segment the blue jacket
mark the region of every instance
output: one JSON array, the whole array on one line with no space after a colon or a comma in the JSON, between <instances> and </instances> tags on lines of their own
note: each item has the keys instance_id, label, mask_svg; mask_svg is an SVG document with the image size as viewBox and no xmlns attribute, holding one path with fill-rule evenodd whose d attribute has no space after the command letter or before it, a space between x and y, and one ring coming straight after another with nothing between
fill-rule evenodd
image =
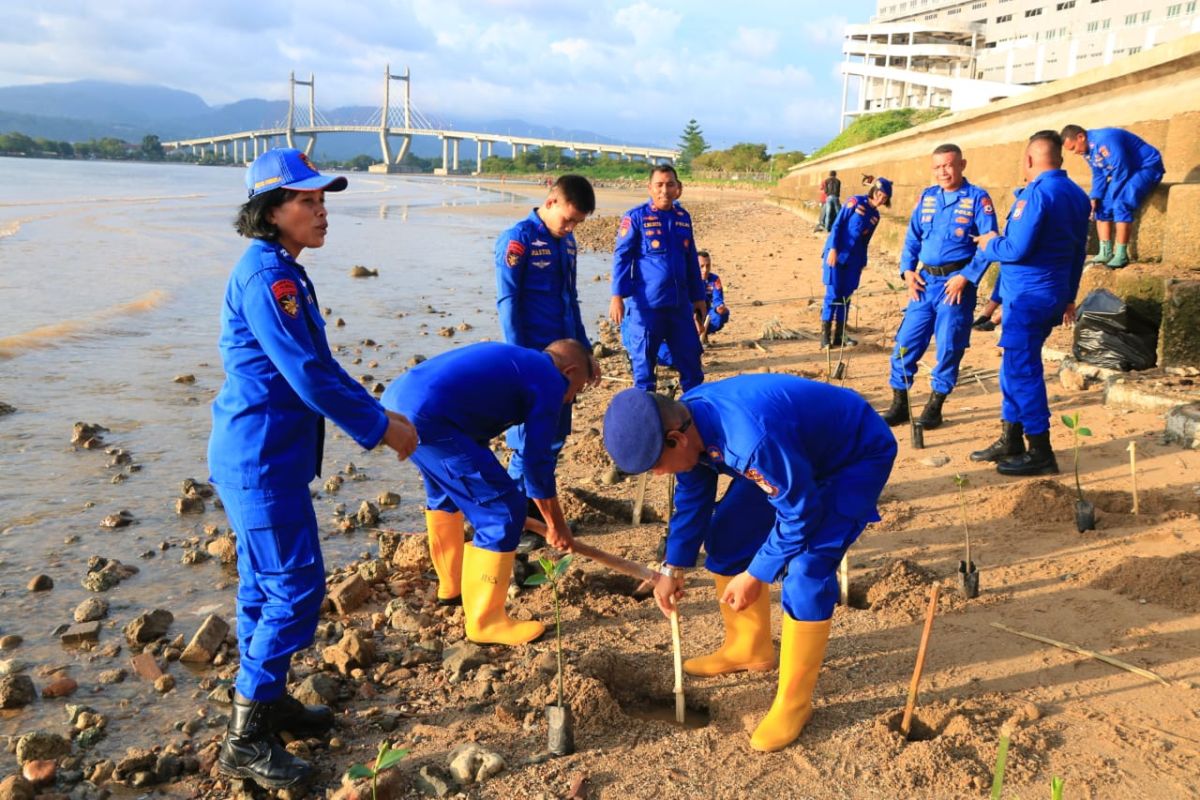
<instances>
[{"instance_id":1,"label":"blue jacket","mask_svg":"<svg viewBox=\"0 0 1200 800\"><path fill-rule=\"evenodd\" d=\"M649 308L671 308L705 300L705 289L701 278L690 214L677 202L672 210L659 212L648 202L631 210L621 219L613 255L612 295L635 300L639 305Z\"/></svg>"},{"instance_id":2,"label":"blue jacket","mask_svg":"<svg viewBox=\"0 0 1200 800\"><path fill-rule=\"evenodd\" d=\"M511 344L484 341L448 351L413 367L388 387L381 400L385 408L402 413L413 422L421 441L430 441L449 434L461 434L484 446L512 425L525 424L523 457L525 485L531 497L541 499L555 497L555 457L551 449L568 384L547 353Z\"/></svg>"},{"instance_id":3,"label":"blue jacket","mask_svg":"<svg viewBox=\"0 0 1200 800\"><path fill-rule=\"evenodd\" d=\"M867 262L867 249L871 238L877 228L880 217L879 211L869 203L866 195L856 195L849 198L839 210L822 251L822 265L828 270L827 257L831 248L837 250L837 267L862 270ZM826 278L825 283L832 285L833 281Z\"/></svg>"},{"instance_id":4,"label":"blue jacket","mask_svg":"<svg viewBox=\"0 0 1200 800\"><path fill-rule=\"evenodd\" d=\"M990 263L977 249L972 236L999 230L991 198L986 191L971 184L964 178L951 203L946 203L942 187L932 186L923 191L912 213L900 260L900 274L917 268L918 262L933 266L943 266L956 262L970 260L960 273L974 284L978 283Z\"/></svg>"},{"instance_id":5,"label":"blue jacket","mask_svg":"<svg viewBox=\"0 0 1200 800\"><path fill-rule=\"evenodd\" d=\"M761 581L774 582L788 562L819 529L830 497L837 512L854 520L877 521L878 466L882 459L889 469L898 445L889 428L861 396L853 391L791 376L745 375L703 384L682 395L706 448L701 460L691 471L678 474L666 554L668 564L693 565L712 517L719 475L739 475L756 482L768 496L777 513L774 527L747 570Z\"/></svg>"},{"instance_id":6,"label":"blue jacket","mask_svg":"<svg viewBox=\"0 0 1200 800\"><path fill-rule=\"evenodd\" d=\"M1009 212L1004 234L991 240L982 251L987 260L1001 262L1000 293L1006 308L1024 295L1040 297L1039 305L1063 307L1074 300L1082 274L1089 230L1090 202L1082 189L1069 178L1063 169L1044 171L1021 191Z\"/></svg>"},{"instance_id":7,"label":"blue jacket","mask_svg":"<svg viewBox=\"0 0 1200 800\"><path fill-rule=\"evenodd\" d=\"M379 444L389 423L382 406L340 366L331 354L314 289L303 268L278 244L255 239L231 272L221 313L220 351L227 379L213 403L213 429L209 444L208 457L212 481L231 488L264 488L306 485L320 472L326 416L366 449Z\"/></svg>"},{"instance_id":8,"label":"blue jacket","mask_svg":"<svg viewBox=\"0 0 1200 800\"><path fill-rule=\"evenodd\" d=\"M1087 131L1088 147L1087 160L1092 170L1092 182L1089 196L1093 199L1103 199L1111 183L1118 190L1133 173L1149 168L1162 169L1162 159L1159 151L1134 134L1119 128L1100 128Z\"/></svg>"},{"instance_id":9,"label":"blue jacket","mask_svg":"<svg viewBox=\"0 0 1200 800\"><path fill-rule=\"evenodd\" d=\"M725 301L723 293L723 286L718 275L710 271L709 275L705 281L706 300L710 309L715 309L725 305Z\"/></svg>"},{"instance_id":10,"label":"blue jacket","mask_svg":"<svg viewBox=\"0 0 1200 800\"><path fill-rule=\"evenodd\" d=\"M540 350L556 339L575 338L590 348L581 315L577 290L576 243L573 234L569 233L560 239L551 235L535 211L500 235L495 244L495 263L497 290L497 304L503 336L506 342Z\"/></svg>"}]
</instances>

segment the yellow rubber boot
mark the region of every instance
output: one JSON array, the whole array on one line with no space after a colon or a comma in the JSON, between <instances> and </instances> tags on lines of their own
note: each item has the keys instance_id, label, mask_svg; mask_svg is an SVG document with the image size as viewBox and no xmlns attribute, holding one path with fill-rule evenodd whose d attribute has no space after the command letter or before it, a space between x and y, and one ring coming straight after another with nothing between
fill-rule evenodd
<instances>
[{"instance_id":1,"label":"yellow rubber boot","mask_svg":"<svg viewBox=\"0 0 1200 800\"><path fill-rule=\"evenodd\" d=\"M434 569L438 577L438 603L442 605L457 605L461 603L462 570L464 547L464 518L461 512L450 512L427 510L425 514L428 536L429 549Z\"/></svg>"},{"instance_id":2,"label":"yellow rubber boot","mask_svg":"<svg viewBox=\"0 0 1200 800\"><path fill-rule=\"evenodd\" d=\"M506 614L505 605L516 551L502 553L481 549L469 544L464 550L462 596L467 639L477 643L512 645L524 644L540 637L544 631L542 623L535 621L515 621Z\"/></svg>"},{"instance_id":3,"label":"yellow rubber boot","mask_svg":"<svg viewBox=\"0 0 1200 800\"><path fill-rule=\"evenodd\" d=\"M750 744L753 749L764 752L776 751L785 747L797 738L812 715L812 696L830 635L831 619L817 622L798 621L784 613L781 642L779 681L776 697L769 711L752 735Z\"/></svg>"},{"instance_id":4,"label":"yellow rubber boot","mask_svg":"<svg viewBox=\"0 0 1200 800\"><path fill-rule=\"evenodd\" d=\"M765 671L773 669L777 663L770 635L770 587L764 587L756 601L748 608L740 612L735 611L726 604L719 601L732 577L715 575L717 599L725 630L725 639L721 647L711 654L684 661L683 670L690 675L705 677L743 671Z\"/></svg>"}]
</instances>

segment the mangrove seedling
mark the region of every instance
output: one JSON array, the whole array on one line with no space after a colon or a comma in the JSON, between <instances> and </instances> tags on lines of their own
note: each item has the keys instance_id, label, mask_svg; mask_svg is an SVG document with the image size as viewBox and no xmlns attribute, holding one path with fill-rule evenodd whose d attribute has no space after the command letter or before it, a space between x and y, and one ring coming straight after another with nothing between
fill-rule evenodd
<instances>
[{"instance_id":1,"label":"mangrove seedling","mask_svg":"<svg viewBox=\"0 0 1200 800\"><path fill-rule=\"evenodd\" d=\"M999 741L996 762L994 769L990 796L990 800L1001 800L1003 788L1004 777L1010 738L1007 733L1002 732Z\"/></svg>"},{"instance_id":2,"label":"mangrove seedling","mask_svg":"<svg viewBox=\"0 0 1200 800\"><path fill-rule=\"evenodd\" d=\"M394 749L385 739L380 745L374 765L353 764L347 772L347 777L353 780L365 778L371 778L372 798L376 799L378 775L394 767L410 754L408 749Z\"/></svg>"},{"instance_id":3,"label":"mangrove seedling","mask_svg":"<svg viewBox=\"0 0 1200 800\"><path fill-rule=\"evenodd\" d=\"M1081 425L1079 412L1075 411L1072 415L1062 415L1061 419L1066 427L1073 432L1074 473L1077 492L1076 510L1076 522L1077 530L1081 533L1095 528L1095 510L1093 504L1085 500L1082 492L1079 474L1079 462L1080 438L1092 436L1090 429Z\"/></svg>"},{"instance_id":4,"label":"mangrove seedling","mask_svg":"<svg viewBox=\"0 0 1200 800\"><path fill-rule=\"evenodd\" d=\"M1051 800L1062 800L1065 781L1062 777L1054 776L1051 782Z\"/></svg>"},{"instance_id":5,"label":"mangrove seedling","mask_svg":"<svg viewBox=\"0 0 1200 800\"><path fill-rule=\"evenodd\" d=\"M552 589L555 613L555 627L557 658L557 705L547 707L549 751L555 755L568 755L574 752L572 721L569 707L564 704L564 679L559 582L569 567L572 560L572 555L566 555L557 562L545 557L540 558L538 563L542 571L525 579L525 585L536 586L549 583Z\"/></svg>"},{"instance_id":6,"label":"mangrove seedling","mask_svg":"<svg viewBox=\"0 0 1200 800\"><path fill-rule=\"evenodd\" d=\"M904 387L905 404L908 409L910 425L910 431L912 446L916 449L923 449L924 445L923 440L923 427L918 423L912 408L910 393L911 384L908 377L901 363L901 370L904 375L905 389ZM902 360L910 349L904 346L898 347L898 360Z\"/></svg>"},{"instance_id":7,"label":"mangrove seedling","mask_svg":"<svg viewBox=\"0 0 1200 800\"><path fill-rule=\"evenodd\" d=\"M965 538L965 561L960 561L958 573L959 586L964 596L969 599L977 597L979 588L979 574L971 558L971 541L964 488L969 484L968 477L956 473L953 480L957 488Z\"/></svg>"}]
</instances>

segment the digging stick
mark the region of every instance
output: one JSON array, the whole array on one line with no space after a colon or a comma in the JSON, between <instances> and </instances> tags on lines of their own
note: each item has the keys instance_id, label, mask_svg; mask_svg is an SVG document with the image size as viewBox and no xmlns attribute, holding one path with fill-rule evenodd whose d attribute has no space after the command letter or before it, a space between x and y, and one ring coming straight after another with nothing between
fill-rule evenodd
<instances>
[{"instance_id":1,"label":"digging stick","mask_svg":"<svg viewBox=\"0 0 1200 800\"><path fill-rule=\"evenodd\" d=\"M840 603L845 609L849 604L848 554L848 552L842 559L839 565L838 572L838 576Z\"/></svg>"},{"instance_id":2,"label":"digging stick","mask_svg":"<svg viewBox=\"0 0 1200 800\"><path fill-rule=\"evenodd\" d=\"M661 573L646 566L610 553L582 542L576 539L571 549L572 553L588 558L610 569L644 581L652 581L659 577ZM525 529L544 536L547 530L545 524L532 518L527 518L525 522Z\"/></svg>"},{"instance_id":3,"label":"digging stick","mask_svg":"<svg viewBox=\"0 0 1200 800\"><path fill-rule=\"evenodd\" d=\"M632 507L631 525L641 525L642 514L647 486L648 482L649 472L643 472L638 478L638 482Z\"/></svg>"},{"instance_id":4,"label":"digging stick","mask_svg":"<svg viewBox=\"0 0 1200 800\"><path fill-rule=\"evenodd\" d=\"M678 610L672 610L670 617L674 662L674 689L676 722L682 725L685 721L685 700L683 680L680 624Z\"/></svg>"},{"instance_id":5,"label":"digging stick","mask_svg":"<svg viewBox=\"0 0 1200 800\"><path fill-rule=\"evenodd\" d=\"M931 587L930 598L920 643L915 667L910 686L900 730L906 740L910 734L912 720L918 693L918 688L926 656L928 643L930 636L935 614L939 592L939 585L935 584Z\"/></svg>"},{"instance_id":6,"label":"digging stick","mask_svg":"<svg viewBox=\"0 0 1200 800\"><path fill-rule=\"evenodd\" d=\"M1130 455L1130 466L1132 481L1132 512L1135 516L1139 514L1139 501L1137 483L1136 458L1136 442L1131 441L1128 447Z\"/></svg>"},{"instance_id":7,"label":"digging stick","mask_svg":"<svg viewBox=\"0 0 1200 800\"><path fill-rule=\"evenodd\" d=\"M1151 671L1138 667L1116 658L1071 644L1035 634L1018 630L996 622L991 622L992 626L1010 633L1045 643L1102 661L1111 665L1160 683L1165 686L1171 686L1170 682L1161 676Z\"/></svg>"}]
</instances>

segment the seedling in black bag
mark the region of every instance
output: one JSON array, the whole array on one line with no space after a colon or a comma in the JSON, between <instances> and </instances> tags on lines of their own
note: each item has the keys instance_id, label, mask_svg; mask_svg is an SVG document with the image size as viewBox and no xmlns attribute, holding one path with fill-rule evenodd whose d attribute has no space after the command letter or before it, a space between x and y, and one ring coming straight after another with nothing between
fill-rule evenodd
<instances>
[{"instance_id":1,"label":"seedling in black bag","mask_svg":"<svg viewBox=\"0 0 1200 800\"><path fill-rule=\"evenodd\" d=\"M1070 415L1062 415L1061 419L1066 426L1073 431L1074 471L1077 494L1075 513L1077 530L1081 533L1095 528L1095 509L1092 503L1085 500L1082 492L1079 475L1079 459L1080 437L1091 437L1091 430L1080 425L1080 415L1077 411Z\"/></svg>"}]
</instances>

